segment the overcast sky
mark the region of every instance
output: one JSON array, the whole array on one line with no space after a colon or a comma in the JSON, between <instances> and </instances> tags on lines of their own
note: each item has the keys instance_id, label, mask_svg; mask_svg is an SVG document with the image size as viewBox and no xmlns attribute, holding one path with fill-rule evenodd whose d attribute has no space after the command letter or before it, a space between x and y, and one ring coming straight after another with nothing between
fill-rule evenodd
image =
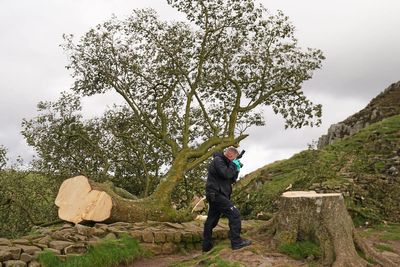
<instances>
[{"instance_id":1,"label":"overcast sky","mask_svg":"<svg viewBox=\"0 0 400 267\"><path fill-rule=\"evenodd\" d=\"M265 114L267 121L266 127L250 129L250 137L241 143L241 148L247 151L243 159L244 166L242 175L276 160L286 158L306 148L308 144L326 132L329 126L344 119L366 106L371 99L392 83L400 80L400 0L340 0L332 1L310 0L263 0L259 2L272 12L280 9L287 15L295 26L300 46L322 49L326 57L322 69L315 72L313 79L303 84L306 95L315 102L323 104L323 125L318 128L306 128L299 130L284 130L283 121L267 110ZM109 19L113 13L120 18L127 16L134 8L151 7L158 11L162 19L182 20L182 15L177 13L166 4L166 0L82 0L78 1L56 0L0 0L0 143L8 148L10 158L14 160L18 154L29 161L34 151L27 146L20 132L22 119L36 116L36 104L42 100L55 100L61 91L69 89L72 83L69 73L64 67L67 63L65 54L59 46L62 42L62 33L70 33L79 36L97 24ZM108 96L87 98L84 102L87 115L101 114L104 109L111 104L110 100L119 101L118 97Z\"/></svg>"}]
</instances>

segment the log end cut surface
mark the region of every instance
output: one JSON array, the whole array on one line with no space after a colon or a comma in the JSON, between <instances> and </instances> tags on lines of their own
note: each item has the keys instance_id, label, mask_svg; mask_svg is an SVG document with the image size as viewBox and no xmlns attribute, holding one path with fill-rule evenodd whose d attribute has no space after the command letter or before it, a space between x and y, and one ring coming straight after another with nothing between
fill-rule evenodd
<instances>
[{"instance_id":1,"label":"log end cut surface","mask_svg":"<svg viewBox=\"0 0 400 267\"><path fill-rule=\"evenodd\" d=\"M75 223L78 223L85 220L98 221L103 221L110 217L112 206L112 199L108 194L102 191L93 190L88 180L85 176L77 176L66 180L62 183L55 201L55 204L59 207L58 214L61 219Z\"/></svg>"}]
</instances>

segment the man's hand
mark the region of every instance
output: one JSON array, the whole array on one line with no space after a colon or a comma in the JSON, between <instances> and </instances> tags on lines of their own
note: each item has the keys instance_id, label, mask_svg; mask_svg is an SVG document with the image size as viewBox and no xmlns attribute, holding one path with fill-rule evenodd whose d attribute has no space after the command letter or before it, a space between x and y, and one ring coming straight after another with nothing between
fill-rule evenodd
<instances>
[{"instance_id":1,"label":"man's hand","mask_svg":"<svg viewBox=\"0 0 400 267\"><path fill-rule=\"evenodd\" d=\"M235 165L237 169L238 173L239 172L242 166L241 162L237 159L236 159L232 161Z\"/></svg>"}]
</instances>

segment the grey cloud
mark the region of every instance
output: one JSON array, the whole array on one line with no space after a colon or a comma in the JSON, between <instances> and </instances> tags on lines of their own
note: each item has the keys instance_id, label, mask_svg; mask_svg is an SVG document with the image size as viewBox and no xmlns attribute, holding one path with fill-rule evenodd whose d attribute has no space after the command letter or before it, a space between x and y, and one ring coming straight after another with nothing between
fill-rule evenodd
<instances>
[{"instance_id":1,"label":"grey cloud","mask_svg":"<svg viewBox=\"0 0 400 267\"><path fill-rule=\"evenodd\" d=\"M305 89L311 91L321 91L328 95L344 97L357 97L366 101L377 94L387 86L400 79L399 75L400 65L400 36L397 29L400 24L400 17L397 12L400 8L400 2L393 0L380 1L368 0L358 0L348 1L344 0L332 1L320 1L316 0L300 1L283 0L279 1L260 1L271 10L280 9L284 11L296 27L300 45L304 47L320 48L326 56L322 69L316 72L312 81L307 83Z\"/></svg>"}]
</instances>

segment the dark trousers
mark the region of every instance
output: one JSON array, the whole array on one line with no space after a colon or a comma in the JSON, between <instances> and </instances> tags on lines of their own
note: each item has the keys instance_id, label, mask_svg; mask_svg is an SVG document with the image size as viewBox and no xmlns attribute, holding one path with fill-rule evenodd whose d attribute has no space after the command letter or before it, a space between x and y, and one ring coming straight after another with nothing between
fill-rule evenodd
<instances>
[{"instance_id":1,"label":"dark trousers","mask_svg":"<svg viewBox=\"0 0 400 267\"><path fill-rule=\"evenodd\" d=\"M213 228L217 226L221 214L223 214L227 217L229 221L230 235L231 245L234 246L241 242L240 234L241 230L241 225L240 214L239 210L235 207L229 199L223 195L218 193L212 193L206 195L207 199L209 203L209 208L207 220L206 220L204 225L203 240L203 249L210 249L212 246L212 232Z\"/></svg>"}]
</instances>

